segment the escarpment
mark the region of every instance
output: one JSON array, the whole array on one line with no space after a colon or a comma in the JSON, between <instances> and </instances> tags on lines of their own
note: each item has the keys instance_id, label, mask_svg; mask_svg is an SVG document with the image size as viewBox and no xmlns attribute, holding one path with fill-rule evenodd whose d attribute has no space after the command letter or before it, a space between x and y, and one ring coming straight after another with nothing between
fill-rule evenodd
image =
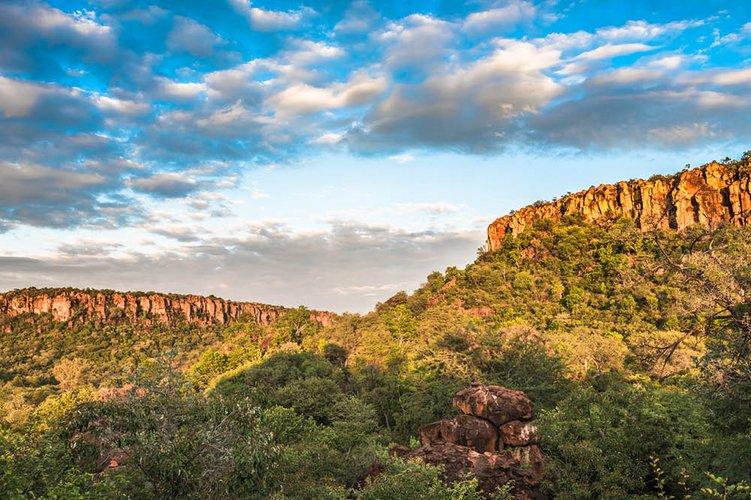
<instances>
[{"instance_id":1,"label":"escarpment","mask_svg":"<svg viewBox=\"0 0 751 500\"><path fill-rule=\"evenodd\" d=\"M662 229L682 230L693 225L700 225L711 228L724 224L745 225L751 223L751 161L747 160L724 164L713 162L698 168L683 171L672 176L656 176L648 180L633 180L593 187L549 203L537 203L495 220L488 228L488 250L497 250L508 235L516 236L539 220L549 219L557 222L570 215L579 217L589 223L613 220L623 216L633 219L637 228L643 231Z\"/></svg>"},{"instance_id":2,"label":"escarpment","mask_svg":"<svg viewBox=\"0 0 751 500\"><path fill-rule=\"evenodd\" d=\"M102 323L135 322L146 325L186 323L201 325L224 325L241 319L253 321L261 325L268 325L289 310L283 307L249 302L238 302L203 296L150 293L119 292L99 290L51 289L32 289L12 290L0 295L0 318L12 318L24 315L34 317L47 314L53 321L80 323L89 322ZM331 323L334 315L327 312L311 311L311 319L325 326Z\"/></svg>"}]
</instances>

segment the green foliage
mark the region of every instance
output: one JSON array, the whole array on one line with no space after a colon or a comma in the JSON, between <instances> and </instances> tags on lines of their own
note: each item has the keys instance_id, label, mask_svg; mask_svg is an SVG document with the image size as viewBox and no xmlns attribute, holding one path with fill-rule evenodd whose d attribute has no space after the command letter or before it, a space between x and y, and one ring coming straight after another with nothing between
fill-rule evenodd
<instances>
[{"instance_id":1,"label":"green foliage","mask_svg":"<svg viewBox=\"0 0 751 500\"><path fill-rule=\"evenodd\" d=\"M287 342L291 342L299 344L306 338L313 335L320 329L320 325L311 319L311 314L309 310L303 306L288 311L280 317L273 327L275 334L275 344L279 345Z\"/></svg>"},{"instance_id":2,"label":"green foliage","mask_svg":"<svg viewBox=\"0 0 751 500\"><path fill-rule=\"evenodd\" d=\"M219 397L205 398L191 390L189 384L177 374L168 372L143 380L140 388L131 390L122 398L80 405L59 428L59 439L70 444L73 451L73 461L85 470L93 472L100 469L105 457L122 454L127 465L115 473L126 478L121 491L122 495L152 498L193 498L197 497L228 498L244 497L263 498L275 490L275 484L271 479L278 451L274 445L272 434L262 427L259 409L247 400L229 401Z\"/></svg>"},{"instance_id":3,"label":"green foliage","mask_svg":"<svg viewBox=\"0 0 751 500\"><path fill-rule=\"evenodd\" d=\"M365 487L358 493L356 498L363 500L379 500L383 499L404 500L478 500L483 498L478 489L476 479L469 479L447 486L441 479L441 468L411 462L407 462L397 459L392 459L386 465L386 470L374 479L369 480Z\"/></svg>"},{"instance_id":4,"label":"green foliage","mask_svg":"<svg viewBox=\"0 0 751 500\"><path fill-rule=\"evenodd\" d=\"M699 401L691 394L677 388L633 384L614 373L595 377L587 385L578 387L554 409L542 414L538 424L543 434L541 444L549 456L552 481L551 489L559 498L624 497L646 493L652 488L652 457L660 456L666 474L672 484L678 484L680 469L689 462L696 472L706 464L706 448L701 437L707 435L710 428L709 415Z\"/></svg>"},{"instance_id":5,"label":"green foliage","mask_svg":"<svg viewBox=\"0 0 751 500\"><path fill-rule=\"evenodd\" d=\"M707 472L706 474L713 484L708 487L703 487L700 491L711 498L729 499L738 498L751 498L751 487L748 483L744 481L737 483L731 483L725 478Z\"/></svg>"}]
</instances>

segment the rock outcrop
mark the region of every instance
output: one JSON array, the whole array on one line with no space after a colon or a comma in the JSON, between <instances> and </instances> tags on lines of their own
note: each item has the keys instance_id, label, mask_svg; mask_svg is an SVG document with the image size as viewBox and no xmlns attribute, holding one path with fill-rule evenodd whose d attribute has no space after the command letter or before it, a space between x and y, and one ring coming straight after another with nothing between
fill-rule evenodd
<instances>
[{"instance_id":1,"label":"rock outcrop","mask_svg":"<svg viewBox=\"0 0 751 500\"><path fill-rule=\"evenodd\" d=\"M488 250L497 250L508 235L516 236L537 221L548 219L559 221L569 215L579 216L586 222L597 222L611 220L624 216L632 219L640 230L668 229L681 230L697 224L707 227L716 227L723 224L748 225L751 221L751 161L747 160L725 164L714 162L692 170L686 170L672 176L656 176L648 180L635 180L600 186L566 196L556 201L529 206L494 221L488 228Z\"/></svg>"},{"instance_id":2,"label":"rock outcrop","mask_svg":"<svg viewBox=\"0 0 751 500\"><path fill-rule=\"evenodd\" d=\"M537 444L537 431L531 420L533 416L531 402L523 393L498 386L474 385L455 394L453 404L465 414L454 418L431 423L421 429L420 436L422 447L411 451L403 447L396 447L392 449L395 454L406 459L417 459L429 464L443 466L446 480L454 482L469 473L477 477L481 489L489 495L505 484L512 482L514 496L519 500L547 499L541 488L544 458Z\"/></svg>"},{"instance_id":3,"label":"rock outcrop","mask_svg":"<svg viewBox=\"0 0 751 500\"><path fill-rule=\"evenodd\" d=\"M266 326L288 311L283 307L255 303L230 301L217 298L192 295L172 295L153 293L127 293L99 290L44 289L23 289L0 294L0 319L25 315L34 316L48 314L53 321L81 323L85 322L108 323L131 321L146 325L186 323L201 325L224 325L243 318ZM325 312L311 311L311 319L325 325L332 322L334 314Z\"/></svg>"}]
</instances>

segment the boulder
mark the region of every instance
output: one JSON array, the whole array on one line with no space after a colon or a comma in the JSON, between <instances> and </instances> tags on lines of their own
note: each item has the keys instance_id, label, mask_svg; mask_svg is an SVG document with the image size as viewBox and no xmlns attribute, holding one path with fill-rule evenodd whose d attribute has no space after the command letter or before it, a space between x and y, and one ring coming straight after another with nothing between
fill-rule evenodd
<instances>
[{"instance_id":1,"label":"boulder","mask_svg":"<svg viewBox=\"0 0 751 500\"><path fill-rule=\"evenodd\" d=\"M536 426L529 422L524 422L517 420L513 420L499 427L500 436L499 449L503 449L504 446L525 446L537 443L537 430Z\"/></svg>"},{"instance_id":2,"label":"boulder","mask_svg":"<svg viewBox=\"0 0 751 500\"><path fill-rule=\"evenodd\" d=\"M417 459L428 464L444 466L445 479L451 483L462 479L468 474L473 474L478 480L479 487L487 494L491 494L510 481L514 483L513 493L517 499L546 499L545 495L541 492L539 487L542 477L532 468L520 468L513 458L509 456L491 452L479 453L467 447L447 442L425 446L409 454L409 458Z\"/></svg>"},{"instance_id":3,"label":"boulder","mask_svg":"<svg viewBox=\"0 0 751 500\"><path fill-rule=\"evenodd\" d=\"M527 420L532 418L532 404L523 392L513 390L499 386L486 386L477 384L460 391L455 396L453 402L454 406L464 413L485 419L498 426L502 425L513 420Z\"/></svg>"},{"instance_id":4,"label":"boulder","mask_svg":"<svg viewBox=\"0 0 751 500\"><path fill-rule=\"evenodd\" d=\"M486 420L469 415L461 415L449 420L442 420L424 426L420 431L420 440L423 445L428 445L446 442L468 447L475 451L482 453L488 451L493 451L497 449L498 435L498 430L493 424Z\"/></svg>"},{"instance_id":5,"label":"boulder","mask_svg":"<svg viewBox=\"0 0 751 500\"><path fill-rule=\"evenodd\" d=\"M532 471L537 475L542 476L544 457L540 449L537 445L533 444L532 445L519 447L514 447L504 450L513 460L522 467Z\"/></svg>"},{"instance_id":6,"label":"boulder","mask_svg":"<svg viewBox=\"0 0 751 500\"><path fill-rule=\"evenodd\" d=\"M420 428L421 447L415 450L399 445L392 446L389 450L390 456L410 460L416 460L429 464L443 467L445 481L453 482L463 479L469 474L477 478L479 487L491 499L498 488L511 482L513 496L518 500L542 500L547 498L541 487L544 470L543 455L536 445L537 435L535 426L525 420L532 419L532 408L530 400L521 392L498 386L475 385L456 393L453 404L465 414L449 419L443 419Z\"/></svg>"}]
</instances>

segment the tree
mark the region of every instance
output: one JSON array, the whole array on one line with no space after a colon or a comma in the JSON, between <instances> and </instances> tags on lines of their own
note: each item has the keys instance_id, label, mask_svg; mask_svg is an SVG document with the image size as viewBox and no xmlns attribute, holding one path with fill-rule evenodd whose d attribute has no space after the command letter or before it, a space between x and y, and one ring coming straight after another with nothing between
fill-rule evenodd
<instances>
[{"instance_id":1,"label":"tree","mask_svg":"<svg viewBox=\"0 0 751 500\"><path fill-rule=\"evenodd\" d=\"M52 368L52 372L55 378L58 382L61 389L65 391L69 391L79 387L87 382L91 366L88 362L77 357L60 359Z\"/></svg>"},{"instance_id":2,"label":"tree","mask_svg":"<svg viewBox=\"0 0 751 500\"><path fill-rule=\"evenodd\" d=\"M320 325L312 319L310 310L303 306L288 311L280 317L273 327L274 331L277 332L277 336L276 343L281 344L287 342L293 342L299 344L306 338L314 334L320 329Z\"/></svg>"}]
</instances>

